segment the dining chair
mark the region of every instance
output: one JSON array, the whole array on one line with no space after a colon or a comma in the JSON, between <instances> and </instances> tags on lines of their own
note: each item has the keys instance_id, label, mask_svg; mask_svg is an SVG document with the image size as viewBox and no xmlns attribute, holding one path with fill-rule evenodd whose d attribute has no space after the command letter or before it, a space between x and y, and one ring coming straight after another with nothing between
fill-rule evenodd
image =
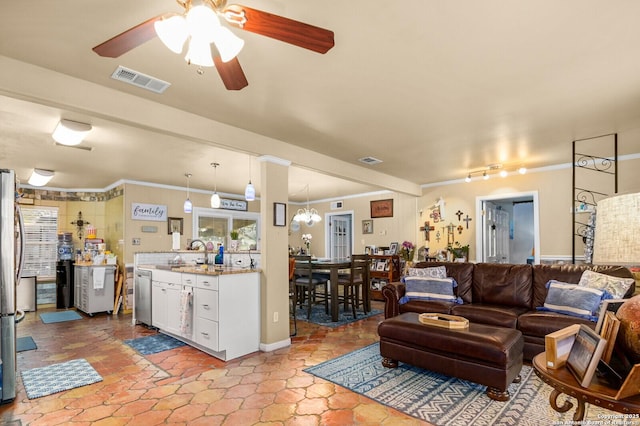
<instances>
[{"instance_id":1,"label":"dining chair","mask_svg":"<svg viewBox=\"0 0 640 426\"><path fill-rule=\"evenodd\" d=\"M342 288L342 299L344 304L345 313L350 305L352 309L353 317L357 318L356 310L361 304L364 313L368 313L367 302L366 304L367 296L365 293L369 288L369 281L368 277L369 265L369 257L365 254L359 255L351 255L351 266L348 274L339 277L338 286ZM359 296L362 292L362 297Z\"/></svg>"},{"instance_id":2,"label":"dining chair","mask_svg":"<svg viewBox=\"0 0 640 426\"><path fill-rule=\"evenodd\" d=\"M301 306L306 300L307 310L307 319L310 319L311 315L312 304L316 303L320 299L324 299L325 313L329 313L328 301L329 297L328 290L328 279L321 274L315 274L313 271L312 259L310 255L294 256L295 260L295 287L296 297ZM323 287L323 293L318 293L317 287Z\"/></svg>"},{"instance_id":3,"label":"dining chair","mask_svg":"<svg viewBox=\"0 0 640 426\"><path fill-rule=\"evenodd\" d=\"M297 321L296 317L297 301L297 287L294 280L295 274L295 269L296 261L295 257L290 256L289 259L289 299L291 303L290 314L293 318L294 329L292 333L290 331L290 337L297 336Z\"/></svg>"}]
</instances>

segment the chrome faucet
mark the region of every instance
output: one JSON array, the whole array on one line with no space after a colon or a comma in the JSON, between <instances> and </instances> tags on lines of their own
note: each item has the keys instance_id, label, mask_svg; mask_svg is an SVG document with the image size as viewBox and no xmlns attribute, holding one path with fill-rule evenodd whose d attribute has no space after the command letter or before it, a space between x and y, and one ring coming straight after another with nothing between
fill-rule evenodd
<instances>
[{"instance_id":1,"label":"chrome faucet","mask_svg":"<svg viewBox=\"0 0 640 426\"><path fill-rule=\"evenodd\" d=\"M209 263L209 252L206 243L201 240L197 239L193 239L195 240L192 240L189 246L191 250L192 249L193 251L193 247L194 243L199 243L203 246L205 254L204 263L206 265L210 264Z\"/></svg>"}]
</instances>

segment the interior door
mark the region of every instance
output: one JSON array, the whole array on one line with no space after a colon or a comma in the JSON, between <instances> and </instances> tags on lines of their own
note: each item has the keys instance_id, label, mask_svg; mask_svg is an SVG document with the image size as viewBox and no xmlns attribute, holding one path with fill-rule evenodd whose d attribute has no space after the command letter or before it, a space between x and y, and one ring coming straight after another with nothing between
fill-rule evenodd
<instances>
[{"instance_id":1,"label":"interior door","mask_svg":"<svg viewBox=\"0 0 640 426\"><path fill-rule=\"evenodd\" d=\"M352 239L352 215L331 215L329 223L329 253L331 258L346 258L351 255Z\"/></svg>"},{"instance_id":2,"label":"interior door","mask_svg":"<svg viewBox=\"0 0 640 426\"><path fill-rule=\"evenodd\" d=\"M492 263L509 263L509 214L490 201L484 201L483 209L484 213L483 218L484 245L483 250L483 262Z\"/></svg>"}]
</instances>

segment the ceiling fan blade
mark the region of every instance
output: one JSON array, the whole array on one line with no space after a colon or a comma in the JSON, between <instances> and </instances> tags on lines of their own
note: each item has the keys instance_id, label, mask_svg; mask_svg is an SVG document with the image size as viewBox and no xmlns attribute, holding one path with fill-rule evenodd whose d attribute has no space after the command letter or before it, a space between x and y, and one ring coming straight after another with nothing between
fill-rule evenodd
<instances>
[{"instance_id":1,"label":"ceiling fan blade","mask_svg":"<svg viewBox=\"0 0 640 426\"><path fill-rule=\"evenodd\" d=\"M222 61L219 56L214 56L214 62L215 66L225 86L229 90L240 90L249 84L237 58L236 57L226 63Z\"/></svg>"},{"instance_id":2,"label":"ceiling fan blade","mask_svg":"<svg viewBox=\"0 0 640 426\"><path fill-rule=\"evenodd\" d=\"M116 58L129 51L150 40L156 36L156 32L153 24L164 16L160 15L143 22L127 30L96 46L92 50L101 56L106 57Z\"/></svg>"},{"instance_id":3,"label":"ceiling fan blade","mask_svg":"<svg viewBox=\"0 0 640 426\"><path fill-rule=\"evenodd\" d=\"M244 30L272 38L320 53L325 53L334 46L334 35L333 31L328 30L301 22L244 6L234 4L227 7L222 13L231 25ZM247 21L242 23L233 18L243 14Z\"/></svg>"}]
</instances>

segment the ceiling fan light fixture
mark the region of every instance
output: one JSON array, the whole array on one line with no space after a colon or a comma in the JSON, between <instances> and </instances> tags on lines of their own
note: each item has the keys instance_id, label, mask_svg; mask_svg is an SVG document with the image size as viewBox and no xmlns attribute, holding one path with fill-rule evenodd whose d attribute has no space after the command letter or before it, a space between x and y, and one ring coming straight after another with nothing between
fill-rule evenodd
<instances>
[{"instance_id":1,"label":"ceiling fan light fixture","mask_svg":"<svg viewBox=\"0 0 640 426\"><path fill-rule=\"evenodd\" d=\"M216 37L215 44L220 54L221 60L226 63L236 57L242 49L244 45L244 40L235 35L232 31L225 27L219 27L216 32Z\"/></svg>"},{"instance_id":2,"label":"ceiling fan light fixture","mask_svg":"<svg viewBox=\"0 0 640 426\"><path fill-rule=\"evenodd\" d=\"M168 18L164 18L155 22L154 27L157 35L166 47L175 53L180 54L183 50L184 45L189 35L189 32L185 18L180 15L173 15Z\"/></svg>"},{"instance_id":3,"label":"ceiling fan light fixture","mask_svg":"<svg viewBox=\"0 0 640 426\"><path fill-rule=\"evenodd\" d=\"M186 63L207 67L214 67L214 63L211 54L211 50L210 43L203 39L192 36L189 42L189 46L187 54L185 57Z\"/></svg>"},{"instance_id":4,"label":"ceiling fan light fixture","mask_svg":"<svg viewBox=\"0 0 640 426\"><path fill-rule=\"evenodd\" d=\"M186 22L190 36L205 40L209 43L213 42L216 38L217 31L220 27L220 22L215 12L211 8L204 5L198 5L191 8L186 15Z\"/></svg>"},{"instance_id":5,"label":"ceiling fan light fixture","mask_svg":"<svg viewBox=\"0 0 640 426\"><path fill-rule=\"evenodd\" d=\"M84 123L63 119L61 119L52 134L53 139L60 144L71 146L79 145L87 134L91 131L92 127L90 124Z\"/></svg>"},{"instance_id":6,"label":"ceiling fan light fixture","mask_svg":"<svg viewBox=\"0 0 640 426\"><path fill-rule=\"evenodd\" d=\"M43 186L47 184L54 176L55 172L51 170L41 169L33 169L33 171L28 181L29 184L33 186Z\"/></svg>"}]
</instances>

